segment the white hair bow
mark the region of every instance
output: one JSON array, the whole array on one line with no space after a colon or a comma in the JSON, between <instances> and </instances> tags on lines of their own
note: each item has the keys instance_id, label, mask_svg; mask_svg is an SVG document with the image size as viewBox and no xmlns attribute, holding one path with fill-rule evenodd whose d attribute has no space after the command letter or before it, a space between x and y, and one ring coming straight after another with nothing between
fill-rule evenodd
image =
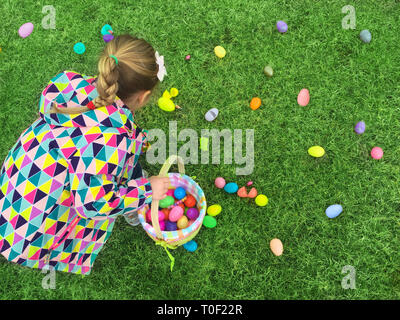
<instances>
[{"instance_id":1,"label":"white hair bow","mask_svg":"<svg viewBox=\"0 0 400 320\"><path fill-rule=\"evenodd\" d=\"M157 63L159 67L157 75L158 79L162 82L165 75L167 75L167 73L166 69L164 65L164 56L160 56L158 52L156 51L155 55L156 59L156 63Z\"/></svg>"}]
</instances>

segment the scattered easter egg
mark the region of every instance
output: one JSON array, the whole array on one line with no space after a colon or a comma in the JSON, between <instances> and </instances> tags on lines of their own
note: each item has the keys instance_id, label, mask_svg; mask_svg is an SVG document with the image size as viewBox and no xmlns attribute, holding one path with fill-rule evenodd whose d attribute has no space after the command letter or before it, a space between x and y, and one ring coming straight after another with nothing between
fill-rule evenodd
<instances>
[{"instance_id":1,"label":"scattered easter egg","mask_svg":"<svg viewBox=\"0 0 400 320\"><path fill-rule=\"evenodd\" d=\"M309 90L305 88L304 88L302 89L301 89L298 95L297 100L298 104L301 106L307 106L310 100L310 97Z\"/></svg>"},{"instance_id":2,"label":"scattered easter egg","mask_svg":"<svg viewBox=\"0 0 400 320\"><path fill-rule=\"evenodd\" d=\"M221 177L217 177L215 180L215 185L216 187L221 189L225 187L224 186L226 185L226 183L225 179Z\"/></svg>"},{"instance_id":3,"label":"scattered easter egg","mask_svg":"<svg viewBox=\"0 0 400 320\"><path fill-rule=\"evenodd\" d=\"M114 38L113 34L107 33L109 34L103 35L103 40L107 43L114 39Z\"/></svg>"},{"instance_id":4,"label":"scattered easter egg","mask_svg":"<svg viewBox=\"0 0 400 320\"><path fill-rule=\"evenodd\" d=\"M259 97L256 97L252 98L252 99L250 103L250 107L253 111L254 110L258 109L261 105L261 99Z\"/></svg>"},{"instance_id":5,"label":"scattered easter egg","mask_svg":"<svg viewBox=\"0 0 400 320\"><path fill-rule=\"evenodd\" d=\"M197 208L188 208L186 212L186 215L189 219L194 221L195 220L199 217L199 212Z\"/></svg>"},{"instance_id":6,"label":"scattered easter egg","mask_svg":"<svg viewBox=\"0 0 400 320\"><path fill-rule=\"evenodd\" d=\"M272 77L273 75L273 71L272 67L268 65L269 66L265 66L263 70L264 74L269 77Z\"/></svg>"},{"instance_id":7,"label":"scattered easter egg","mask_svg":"<svg viewBox=\"0 0 400 320\"><path fill-rule=\"evenodd\" d=\"M172 98L171 93L167 90L166 89L163 93L162 97L166 98L167 99L171 99Z\"/></svg>"},{"instance_id":8,"label":"scattered easter egg","mask_svg":"<svg viewBox=\"0 0 400 320\"><path fill-rule=\"evenodd\" d=\"M222 208L219 204L215 204L210 206L207 208L207 214L211 216L215 216L221 213L222 209Z\"/></svg>"},{"instance_id":9,"label":"scattered easter egg","mask_svg":"<svg viewBox=\"0 0 400 320\"><path fill-rule=\"evenodd\" d=\"M383 152L382 148L378 147L374 147L373 149L372 147L371 153L371 157L374 159L378 160L382 158L383 156Z\"/></svg>"},{"instance_id":10,"label":"scattered easter egg","mask_svg":"<svg viewBox=\"0 0 400 320\"><path fill-rule=\"evenodd\" d=\"M247 181L247 186L249 186L253 185L253 181L249 181L248 183Z\"/></svg>"},{"instance_id":11,"label":"scattered easter egg","mask_svg":"<svg viewBox=\"0 0 400 320\"><path fill-rule=\"evenodd\" d=\"M163 220L161 221L159 221L159 226L161 231L164 231L166 226L165 223L165 221Z\"/></svg>"},{"instance_id":12,"label":"scattered easter egg","mask_svg":"<svg viewBox=\"0 0 400 320\"><path fill-rule=\"evenodd\" d=\"M175 189L174 194L175 199L179 200L183 199L186 195L186 192L184 188L180 187L179 187Z\"/></svg>"},{"instance_id":13,"label":"scattered easter egg","mask_svg":"<svg viewBox=\"0 0 400 320\"><path fill-rule=\"evenodd\" d=\"M101 33L103 36L107 34L113 33L112 27L108 24L106 24L102 27L101 32Z\"/></svg>"},{"instance_id":14,"label":"scattered easter egg","mask_svg":"<svg viewBox=\"0 0 400 320\"><path fill-rule=\"evenodd\" d=\"M270 248L272 252L275 256L279 256L282 255L283 251L283 245L280 239L275 238L270 241Z\"/></svg>"},{"instance_id":15,"label":"scattered easter egg","mask_svg":"<svg viewBox=\"0 0 400 320\"><path fill-rule=\"evenodd\" d=\"M335 204L328 207L325 212L328 217L330 218L334 218L338 216L343 210L342 206L339 204Z\"/></svg>"},{"instance_id":16,"label":"scattered easter egg","mask_svg":"<svg viewBox=\"0 0 400 320\"><path fill-rule=\"evenodd\" d=\"M222 58L226 55L226 50L221 46L217 46L214 48L214 52L217 57Z\"/></svg>"},{"instance_id":17,"label":"scattered easter egg","mask_svg":"<svg viewBox=\"0 0 400 320\"><path fill-rule=\"evenodd\" d=\"M210 122L214 120L215 120L218 115L219 111L217 108L213 108L209 110L208 110L205 115L205 119Z\"/></svg>"},{"instance_id":18,"label":"scattered easter egg","mask_svg":"<svg viewBox=\"0 0 400 320\"><path fill-rule=\"evenodd\" d=\"M244 187L239 188L237 192L237 195L242 198L246 198L248 196L247 192L246 187L242 186Z\"/></svg>"},{"instance_id":19,"label":"scattered easter egg","mask_svg":"<svg viewBox=\"0 0 400 320\"><path fill-rule=\"evenodd\" d=\"M283 21L278 21L276 25L277 28L280 33L284 33L287 32L288 28L287 24Z\"/></svg>"},{"instance_id":20,"label":"scattered easter egg","mask_svg":"<svg viewBox=\"0 0 400 320\"><path fill-rule=\"evenodd\" d=\"M186 198L185 202L184 200L184 205L189 208L194 207L196 204L196 200L192 195L188 195Z\"/></svg>"},{"instance_id":21,"label":"scattered easter egg","mask_svg":"<svg viewBox=\"0 0 400 320\"><path fill-rule=\"evenodd\" d=\"M170 99L164 97L160 97L158 101L158 106L164 111L171 112L175 110L175 106L174 102Z\"/></svg>"},{"instance_id":22,"label":"scattered easter egg","mask_svg":"<svg viewBox=\"0 0 400 320\"><path fill-rule=\"evenodd\" d=\"M183 246L187 251L192 252L196 251L198 246L196 242L193 240L189 241L187 243L183 244Z\"/></svg>"},{"instance_id":23,"label":"scattered easter egg","mask_svg":"<svg viewBox=\"0 0 400 320\"><path fill-rule=\"evenodd\" d=\"M84 53L86 49L84 44L81 42L79 42L75 44L73 49L75 53L79 54L80 55Z\"/></svg>"},{"instance_id":24,"label":"scattered easter egg","mask_svg":"<svg viewBox=\"0 0 400 320\"><path fill-rule=\"evenodd\" d=\"M238 190L238 185L236 183L232 182L229 182L231 183L227 183L224 187L224 190L228 193L232 194L237 192Z\"/></svg>"},{"instance_id":25,"label":"scattered easter egg","mask_svg":"<svg viewBox=\"0 0 400 320\"><path fill-rule=\"evenodd\" d=\"M172 205L174 204L174 198L171 196L166 196L165 198L159 201L159 206L162 208L167 208Z\"/></svg>"},{"instance_id":26,"label":"scattered easter egg","mask_svg":"<svg viewBox=\"0 0 400 320\"><path fill-rule=\"evenodd\" d=\"M255 201L256 205L261 206L262 206L262 207L267 205L268 201L268 199L265 195L261 194L259 195L257 195L256 199L255 197Z\"/></svg>"},{"instance_id":27,"label":"scattered easter egg","mask_svg":"<svg viewBox=\"0 0 400 320\"><path fill-rule=\"evenodd\" d=\"M203 220L203 225L208 228L214 228L217 224L217 222L215 218L209 215L206 215Z\"/></svg>"},{"instance_id":28,"label":"scattered easter egg","mask_svg":"<svg viewBox=\"0 0 400 320\"><path fill-rule=\"evenodd\" d=\"M165 231L176 231L177 229L177 224L178 223L174 222L168 220L166 221L165 222Z\"/></svg>"},{"instance_id":29,"label":"scattered easter egg","mask_svg":"<svg viewBox=\"0 0 400 320\"><path fill-rule=\"evenodd\" d=\"M176 97L179 93L178 89L176 88L172 88L171 87L170 92L171 97Z\"/></svg>"},{"instance_id":30,"label":"scattered easter egg","mask_svg":"<svg viewBox=\"0 0 400 320\"><path fill-rule=\"evenodd\" d=\"M181 216L177 222L177 225L178 229L185 229L188 225L188 219L185 215Z\"/></svg>"},{"instance_id":31,"label":"scattered easter egg","mask_svg":"<svg viewBox=\"0 0 400 320\"><path fill-rule=\"evenodd\" d=\"M34 26L31 22L29 22L24 24L19 28L18 32L20 37L25 38L27 37L33 32Z\"/></svg>"},{"instance_id":32,"label":"scattered easter egg","mask_svg":"<svg viewBox=\"0 0 400 320\"><path fill-rule=\"evenodd\" d=\"M255 189L257 188L252 187L248 194L249 199L250 198L256 198L258 194L257 190Z\"/></svg>"},{"instance_id":33,"label":"scattered easter egg","mask_svg":"<svg viewBox=\"0 0 400 320\"><path fill-rule=\"evenodd\" d=\"M359 122L355 125L354 131L358 134L360 134L364 133L366 126L365 122L363 121L361 121Z\"/></svg>"},{"instance_id":34,"label":"scattered easter egg","mask_svg":"<svg viewBox=\"0 0 400 320\"><path fill-rule=\"evenodd\" d=\"M360 33L360 39L365 43L369 43L371 42L371 38L372 38L371 34L369 30L362 30Z\"/></svg>"},{"instance_id":35,"label":"scattered easter egg","mask_svg":"<svg viewBox=\"0 0 400 320\"><path fill-rule=\"evenodd\" d=\"M322 147L318 146L313 146L308 149L308 154L314 157L321 157L325 154L325 150Z\"/></svg>"},{"instance_id":36,"label":"scattered easter egg","mask_svg":"<svg viewBox=\"0 0 400 320\"><path fill-rule=\"evenodd\" d=\"M192 58L191 57L190 55L186 55L185 58L186 61L188 61Z\"/></svg>"}]
</instances>

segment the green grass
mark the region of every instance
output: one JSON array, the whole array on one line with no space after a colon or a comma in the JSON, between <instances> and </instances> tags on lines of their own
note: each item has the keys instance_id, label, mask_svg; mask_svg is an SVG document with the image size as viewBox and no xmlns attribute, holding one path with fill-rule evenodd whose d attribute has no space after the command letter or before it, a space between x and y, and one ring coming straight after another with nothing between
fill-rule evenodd
<instances>
[{"instance_id":1,"label":"green grass","mask_svg":"<svg viewBox=\"0 0 400 320\"><path fill-rule=\"evenodd\" d=\"M400 123L400 66L399 62L400 2L395 0L332 1L260 1L226 0L148 1L100 1L98 6L89 1L52 1L57 13L55 31L41 28L42 8L48 1L3 0L0 4L1 19L0 32L0 158L4 158L23 130L36 119L39 96L49 79L62 70L69 69L92 75L96 74L96 61L103 44L100 34L102 24L111 23L116 34L127 32L146 38L165 58L168 74L158 91L177 87L181 93L174 100L184 109L173 113L164 113L153 103L135 116L141 127L168 129L169 120L178 120L178 129L240 129L253 128L255 132L255 170L250 176L236 176L233 165L186 165L187 172L194 176L205 192L208 204L220 203L223 209L215 229L202 229L196 238L200 248L192 254L180 248L172 252L176 259L174 273L170 272L168 258L163 249L155 245L141 228L132 228L119 217L112 235L97 259L91 275L83 277L57 272L56 290L42 290L40 271L21 267L0 259L1 299L400 299L399 237ZM218 175L242 185L253 179L258 190L268 196L269 204L264 208L215 188L212 182ZM356 8L356 30L342 30L342 7L349 4ZM342 267L352 265L356 270L356 290L342 290ZM277 236L284 243L284 254L277 258L269 251L269 241ZM311 91L311 103L306 107L299 107L296 102L297 92L306 87ZM337 219L328 219L324 212L328 205L341 203L345 210ZM33 34L25 39L18 38L17 29L28 20L36 24ZM311 145L324 146L327 155L320 159L312 159L306 152ZM204 120L204 113L213 106L219 108L220 116L210 124ZM384 148L384 158L378 161L372 160L368 153L374 145ZM88 51L82 56L76 55L71 48L78 41L85 42ZM359 40L359 31L369 28L373 41L366 45ZM258 95L264 103L258 111L249 110L249 100ZM353 127L360 119L367 123L366 132L361 136L354 134ZM290 28L286 34L278 34L275 25L277 20L285 20ZM222 45L228 52L221 61L212 53L215 45ZM261 71L266 64L272 64L275 76L268 80ZM152 174L157 174L160 165L143 165ZM186 54L192 54L190 62L183 61Z\"/></svg>"}]
</instances>

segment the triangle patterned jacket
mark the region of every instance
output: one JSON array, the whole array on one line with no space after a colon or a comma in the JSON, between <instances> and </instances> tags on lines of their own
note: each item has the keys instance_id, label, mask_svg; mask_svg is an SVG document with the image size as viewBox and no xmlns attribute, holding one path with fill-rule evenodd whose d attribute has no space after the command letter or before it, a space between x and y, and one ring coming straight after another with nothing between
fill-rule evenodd
<instances>
[{"instance_id":1,"label":"triangle patterned jacket","mask_svg":"<svg viewBox=\"0 0 400 320\"><path fill-rule=\"evenodd\" d=\"M111 234L117 216L131 212L151 202L152 190L149 182L146 178L131 179L133 171L140 155L147 145L145 132L136 126L131 112L117 96L113 104L78 114L48 113L53 102L64 108L86 105L98 96L96 88L96 78L87 76L71 71L64 71L53 78L42 93L39 104L39 118L23 132L17 142L7 155L0 172L0 253L8 260L27 267L42 269L49 266L57 270L81 274L89 274L97 256Z\"/></svg>"}]
</instances>

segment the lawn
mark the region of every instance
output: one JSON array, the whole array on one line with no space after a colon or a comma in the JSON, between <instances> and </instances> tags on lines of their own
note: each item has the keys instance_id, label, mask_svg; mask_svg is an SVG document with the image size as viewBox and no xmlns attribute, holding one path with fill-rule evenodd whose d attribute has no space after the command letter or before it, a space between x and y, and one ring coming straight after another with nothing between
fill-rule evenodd
<instances>
[{"instance_id":1,"label":"lawn","mask_svg":"<svg viewBox=\"0 0 400 320\"><path fill-rule=\"evenodd\" d=\"M68 69L91 75L96 75L98 53L104 44L99 31L105 23L111 24L116 34L131 33L147 39L164 57L168 75L159 86L151 103L136 115L137 124L147 129L160 128L168 133L169 121L177 121L178 129L190 128L199 133L203 129L254 129L254 171L248 176L236 176L236 164L187 164L186 170L204 190L209 205L219 203L223 209L215 229L202 228L196 238L199 248L192 254L181 247L171 252L176 260L174 271L170 273L168 257L163 249L155 244L140 227L132 228L119 216L113 233L95 263L91 274L85 277L60 272L56 273L56 289L42 289L43 273L0 260L0 299L400 299L400 198L400 121L400 2L396 0L328 1L187 0L183 1L161 0L110 1L62 0L45 1L1 0L0 7L2 22L0 26L0 157L2 162L19 136L37 117L39 96L49 80L59 72ZM251 200L228 194L214 186L214 179L219 176L243 186L251 179L259 192L269 196L267 207L259 207ZM155 103L163 91L175 86L180 92L174 101L183 108L171 113L161 111ZM49 4L56 8L56 29L42 29L42 7ZM356 29L342 29L342 6L354 5L356 16ZM342 289L342 268L348 265L354 267L356 289ZM282 256L275 257L268 247L272 238L280 238L285 248ZM302 88L308 88L311 96L309 105L301 108L296 102L297 95ZM330 220L324 210L336 202L344 207L343 214ZM22 24L31 21L35 26L33 33L24 40L16 32ZM306 151L313 145L322 146L327 153L321 158L311 158ZM221 112L214 122L204 121L204 113L214 106ZM380 146L385 153L381 160L373 160L369 154L373 146ZM363 28L371 31L372 41L368 44L361 42L358 35ZM354 134L354 125L361 120L366 121L366 132L361 135ZM79 40L86 44L86 52L80 56L71 49ZM249 108L251 97L261 97L262 107L254 111ZM277 20L287 21L288 33L280 34L276 29ZM142 165L153 175L158 173L161 165L149 165L142 158ZM219 44L228 52L223 59L216 58L213 50ZM267 63L274 68L274 76L269 79L262 72ZM190 62L184 59L187 54L191 55Z\"/></svg>"}]
</instances>

